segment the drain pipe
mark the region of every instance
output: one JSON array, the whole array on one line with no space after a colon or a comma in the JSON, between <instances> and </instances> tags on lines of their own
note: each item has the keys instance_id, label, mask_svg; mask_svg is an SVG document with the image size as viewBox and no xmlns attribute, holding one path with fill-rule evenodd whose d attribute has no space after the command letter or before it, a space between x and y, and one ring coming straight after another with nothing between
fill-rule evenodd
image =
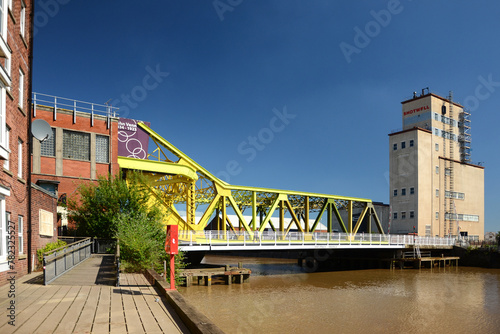
<instances>
[{"instance_id":1,"label":"drain pipe","mask_svg":"<svg viewBox=\"0 0 500 334\"><path fill-rule=\"evenodd\" d=\"M32 113L32 99L33 65L33 47L34 19L34 15L35 7L34 0L30 0L30 18L29 59L29 70L30 74L29 77L28 108L28 131L27 135L28 147L28 152L27 156L28 160L28 175L27 182L28 200L27 229L28 237L28 250L27 259L28 273L32 273L32 268L34 264L34 260L32 257L32 237L32 179L31 175L32 171L31 157L32 151L32 137L31 133Z\"/></svg>"}]
</instances>

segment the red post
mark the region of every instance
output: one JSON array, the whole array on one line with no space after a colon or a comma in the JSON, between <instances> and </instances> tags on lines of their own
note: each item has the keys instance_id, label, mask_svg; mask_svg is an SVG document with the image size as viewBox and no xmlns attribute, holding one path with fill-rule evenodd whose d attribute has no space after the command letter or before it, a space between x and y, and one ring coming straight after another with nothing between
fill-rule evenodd
<instances>
[{"instance_id":1,"label":"red post","mask_svg":"<svg viewBox=\"0 0 500 334\"><path fill-rule=\"evenodd\" d=\"M178 225L167 225L167 234L166 238L165 247L166 252L170 255L170 289L175 291L175 254L178 254Z\"/></svg>"},{"instance_id":2,"label":"red post","mask_svg":"<svg viewBox=\"0 0 500 334\"><path fill-rule=\"evenodd\" d=\"M175 290L175 255L173 254L171 255L170 256L170 288L171 290Z\"/></svg>"}]
</instances>

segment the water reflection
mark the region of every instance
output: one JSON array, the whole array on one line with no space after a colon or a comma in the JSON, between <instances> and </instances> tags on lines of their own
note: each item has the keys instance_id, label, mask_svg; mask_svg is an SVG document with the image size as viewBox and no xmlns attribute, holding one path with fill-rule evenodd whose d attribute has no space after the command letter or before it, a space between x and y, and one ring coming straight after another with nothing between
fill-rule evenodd
<instances>
[{"instance_id":1,"label":"water reflection","mask_svg":"<svg viewBox=\"0 0 500 334\"><path fill-rule=\"evenodd\" d=\"M251 283L230 285L196 286L178 289L196 307L214 321L220 328L228 333L372 333L396 332L401 333L466 333L475 332L498 333L500 328L500 309L499 292L500 270L489 270L474 268L457 268L410 270L392 270L384 269L311 273L303 273L294 260L226 257L207 258L205 262L236 265L243 260L244 267L252 269Z\"/></svg>"}]
</instances>

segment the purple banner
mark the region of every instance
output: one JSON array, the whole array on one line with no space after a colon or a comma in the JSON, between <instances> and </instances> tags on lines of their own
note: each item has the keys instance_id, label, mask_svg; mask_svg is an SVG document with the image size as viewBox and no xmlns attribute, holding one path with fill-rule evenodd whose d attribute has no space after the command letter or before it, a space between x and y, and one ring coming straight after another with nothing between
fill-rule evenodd
<instances>
[{"instance_id":1,"label":"purple banner","mask_svg":"<svg viewBox=\"0 0 500 334\"><path fill-rule=\"evenodd\" d=\"M149 135L136 125L141 121L123 118L120 118L118 125L118 155L124 157L128 157L140 159L146 159L148 151ZM150 122L142 122L149 126L150 126Z\"/></svg>"}]
</instances>

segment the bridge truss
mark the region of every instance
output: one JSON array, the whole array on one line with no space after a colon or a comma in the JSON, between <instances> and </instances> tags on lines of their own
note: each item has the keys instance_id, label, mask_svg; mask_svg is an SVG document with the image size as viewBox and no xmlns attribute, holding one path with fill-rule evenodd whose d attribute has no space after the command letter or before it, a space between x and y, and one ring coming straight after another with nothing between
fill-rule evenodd
<instances>
[{"instance_id":1,"label":"bridge truss","mask_svg":"<svg viewBox=\"0 0 500 334\"><path fill-rule=\"evenodd\" d=\"M265 231L271 230L286 238L290 232L313 233L321 226L326 226L326 232L334 233L334 226L339 226L343 233L356 234L363 222L367 222L367 232L371 233L373 224L379 233L384 234L382 227L371 200L351 197L253 187L237 186L231 185L219 179L143 123L137 125L148 133L156 147L145 159L118 157L118 162L123 171L139 170L146 176L149 192L162 204L166 217L166 224L175 224L179 226L179 238L192 236L192 232L208 230L217 230L225 237L243 230L252 235L261 234ZM359 217L354 221L353 212L356 208L361 210ZM179 213L185 209L185 216ZM321 224L323 216L326 222Z\"/></svg>"}]
</instances>

